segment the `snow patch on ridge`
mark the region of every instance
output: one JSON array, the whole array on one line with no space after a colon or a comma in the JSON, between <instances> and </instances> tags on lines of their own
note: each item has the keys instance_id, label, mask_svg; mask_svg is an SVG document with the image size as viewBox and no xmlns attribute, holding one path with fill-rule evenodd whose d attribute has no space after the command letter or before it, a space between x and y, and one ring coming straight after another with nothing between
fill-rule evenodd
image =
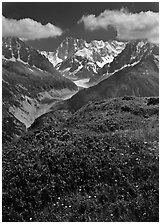
<instances>
[{"instance_id":1,"label":"snow patch on ridge","mask_svg":"<svg viewBox=\"0 0 161 224\"><path fill-rule=\"evenodd\" d=\"M112 75L119 71L120 71L127 67L132 67L139 63L140 61L141 60L134 62L130 64L126 64L120 68L115 70L113 73L109 73L108 75ZM106 73L102 75L104 76L108 74L106 74Z\"/></svg>"}]
</instances>

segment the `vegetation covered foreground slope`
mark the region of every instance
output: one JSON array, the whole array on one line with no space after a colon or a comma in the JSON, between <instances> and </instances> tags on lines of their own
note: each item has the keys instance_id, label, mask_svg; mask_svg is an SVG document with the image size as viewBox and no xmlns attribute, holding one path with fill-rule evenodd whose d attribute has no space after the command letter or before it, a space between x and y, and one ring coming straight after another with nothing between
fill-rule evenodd
<instances>
[{"instance_id":1,"label":"vegetation covered foreground slope","mask_svg":"<svg viewBox=\"0 0 161 224\"><path fill-rule=\"evenodd\" d=\"M4 145L3 150L3 221L117 221L159 221L159 213L158 152L158 98L143 98L123 97L125 98L111 99L93 103L92 101L72 115L66 111L55 112L47 114L37 119L36 124L32 126L28 134L21 137L18 141Z\"/></svg>"}]
</instances>

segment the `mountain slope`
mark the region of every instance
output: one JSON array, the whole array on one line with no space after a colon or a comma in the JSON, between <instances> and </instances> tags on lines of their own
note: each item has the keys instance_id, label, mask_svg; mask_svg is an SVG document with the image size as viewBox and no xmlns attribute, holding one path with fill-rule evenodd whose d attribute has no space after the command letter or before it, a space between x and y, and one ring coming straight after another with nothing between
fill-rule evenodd
<instances>
[{"instance_id":1,"label":"mountain slope","mask_svg":"<svg viewBox=\"0 0 161 224\"><path fill-rule=\"evenodd\" d=\"M69 80L62 76L45 57L40 54L39 52L28 46L22 41L17 38L3 38L3 49L2 73L3 81L2 85L3 105L3 128L7 127L10 121L13 127L13 137L15 133L21 133L20 125L24 129L28 127L33 122L35 118L43 113L49 109L48 101L50 100L54 103L55 101L64 99L73 94L77 91L77 86ZM4 133L4 138L10 139L10 136L6 136L6 133Z\"/></svg>"},{"instance_id":2,"label":"mountain slope","mask_svg":"<svg viewBox=\"0 0 161 224\"><path fill-rule=\"evenodd\" d=\"M143 59L147 57L148 55L152 54L158 57L159 53L159 46L155 44L153 44L145 40L135 40L137 41L132 41L126 44L126 46L120 54L116 57L114 59L110 64L105 64L103 68L101 70L100 68L99 74L113 74L113 73L122 69L126 67L129 67L134 65L138 63Z\"/></svg>"},{"instance_id":3,"label":"mountain slope","mask_svg":"<svg viewBox=\"0 0 161 224\"><path fill-rule=\"evenodd\" d=\"M153 53L145 55L147 57L142 57L140 61L135 64L131 66L127 66L119 71L115 73L108 78L96 85L87 89L79 91L76 95L74 95L71 99L67 100L67 106L72 112L78 109L88 102L92 100L93 101L114 97L121 97L126 95L129 96L158 96L159 92L159 75L158 62L155 57Z\"/></svg>"}]
</instances>

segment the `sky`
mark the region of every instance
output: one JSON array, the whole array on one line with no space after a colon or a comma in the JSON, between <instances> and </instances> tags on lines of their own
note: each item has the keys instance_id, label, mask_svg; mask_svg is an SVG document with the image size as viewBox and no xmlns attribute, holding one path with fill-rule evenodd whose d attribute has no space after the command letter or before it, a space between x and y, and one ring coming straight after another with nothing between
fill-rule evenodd
<instances>
[{"instance_id":1,"label":"sky","mask_svg":"<svg viewBox=\"0 0 161 224\"><path fill-rule=\"evenodd\" d=\"M104 41L116 39L120 41L127 41L135 39L147 39L151 42L157 43L159 38L159 2L79 2L2 2L2 12L3 16L2 23L2 36L15 36L20 38L35 48L40 50L53 51L58 47L65 37L70 36L87 40L88 42L95 39Z\"/></svg>"}]
</instances>

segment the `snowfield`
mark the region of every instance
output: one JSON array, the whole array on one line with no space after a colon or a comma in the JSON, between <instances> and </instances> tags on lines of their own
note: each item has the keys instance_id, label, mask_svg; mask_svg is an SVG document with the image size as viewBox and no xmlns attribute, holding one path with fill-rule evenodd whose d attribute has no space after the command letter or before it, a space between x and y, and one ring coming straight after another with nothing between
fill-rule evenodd
<instances>
[{"instance_id":1,"label":"snowfield","mask_svg":"<svg viewBox=\"0 0 161 224\"><path fill-rule=\"evenodd\" d=\"M88 83L90 79L88 78L84 79L81 79L76 81L72 81L79 87L87 88L90 86L86 83Z\"/></svg>"}]
</instances>

